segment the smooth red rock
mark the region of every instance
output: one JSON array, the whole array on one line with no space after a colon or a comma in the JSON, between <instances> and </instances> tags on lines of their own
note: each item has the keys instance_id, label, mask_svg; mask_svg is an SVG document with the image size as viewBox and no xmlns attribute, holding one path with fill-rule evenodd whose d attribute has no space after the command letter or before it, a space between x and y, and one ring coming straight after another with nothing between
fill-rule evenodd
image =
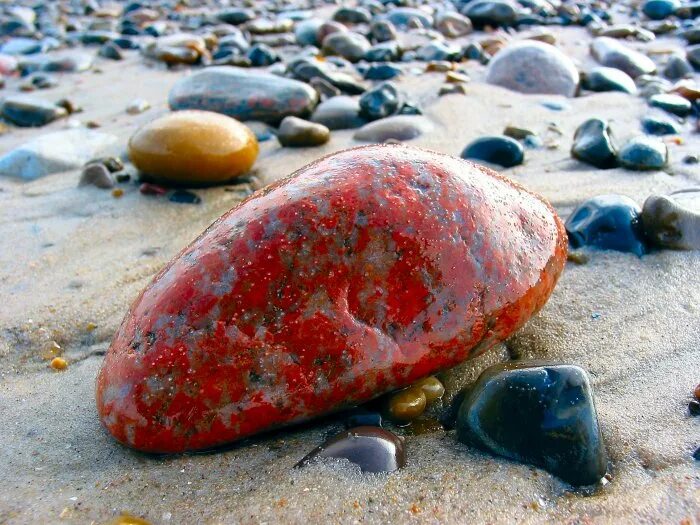
<instances>
[{"instance_id":1,"label":"smooth red rock","mask_svg":"<svg viewBox=\"0 0 700 525\"><path fill-rule=\"evenodd\" d=\"M399 145L374 145L339 152L323 158L254 195L221 217L155 277L133 304L110 347L97 381L97 405L103 423L120 442L144 451L169 452L208 448L363 402L479 354L518 329L547 301L566 261L566 235L560 219L546 201L492 171L460 159Z\"/></svg>"}]
</instances>

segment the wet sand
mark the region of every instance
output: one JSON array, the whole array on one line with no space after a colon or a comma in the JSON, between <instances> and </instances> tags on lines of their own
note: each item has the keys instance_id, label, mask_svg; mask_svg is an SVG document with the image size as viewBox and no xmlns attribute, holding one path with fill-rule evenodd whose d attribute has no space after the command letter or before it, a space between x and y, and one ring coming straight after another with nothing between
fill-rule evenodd
<instances>
[{"instance_id":1,"label":"wet sand","mask_svg":"<svg viewBox=\"0 0 700 525\"><path fill-rule=\"evenodd\" d=\"M257 187L283 176L320 156L356 144L352 130L333 132L330 142L319 148L281 149L274 139L262 144L252 183L194 190L204 201L195 207L141 195L136 184L123 185L126 194L118 199L94 187L77 187L79 170L24 183L0 178L0 292L6 305L0 309L0 422L0 523L102 523L125 511L155 523L375 523L398 522L442 523L700 523L700 474L691 454L700 443L697 423L687 415L687 400L700 378L700 252L661 251L639 258L631 254L584 250L590 260L582 266L569 263L548 305L507 343L443 376L450 394L477 375L479 370L510 355L580 364L591 374L603 433L612 465L612 481L591 495L574 492L546 472L474 451L456 441L454 431L407 437L408 467L391 475L362 475L348 465L320 464L296 471L292 466L337 426L331 419L272 434L211 454L151 457L121 447L100 427L94 403L94 379L109 341L132 300L159 268L221 214ZM570 159L569 150L575 127L591 116L608 117L621 141L639 132L639 118L647 112L645 100L620 93L603 93L572 99L541 95L523 95L483 84L484 67L471 62L467 95L437 96L443 73L401 78L397 83L422 104L436 131L410 143L457 156L466 143L480 135L500 133L509 124L536 130L553 147L526 151L526 164L502 172L547 197L564 219L580 200L606 192L624 193L641 204L650 193L700 185L700 166L681 164L683 156L699 151L700 141L687 123L682 145L669 144L671 159L668 173L597 170ZM118 135L121 154L133 129L167 111L167 89L187 72L147 66L133 53L122 63L98 61L100 72L61 76L60 86L40 94L57 100L65 95L85 109L71 118L101 123L101 130ZM587 31L579 28L552 28L565 52L589 66ZM40 354L51 339L63 346L69 366L65 372L53 372ZM39 133L37 129L14 129L0 137L0 154ZM154 107L137 117L125 114L125 107L135 98L146 98ZM629 44L650 48L680 45L670 37L647 44ZM544 108L541 101L561 101L569 107L561 112ZM40 133L65 128L65 119L42 128Z\"/></svg>"}]
</instances>

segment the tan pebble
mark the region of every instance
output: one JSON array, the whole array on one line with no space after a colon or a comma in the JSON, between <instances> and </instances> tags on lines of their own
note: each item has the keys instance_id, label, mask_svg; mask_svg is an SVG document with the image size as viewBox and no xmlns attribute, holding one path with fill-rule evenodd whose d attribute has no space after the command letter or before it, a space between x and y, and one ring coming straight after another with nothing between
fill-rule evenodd
<instances>
[{"instance_id":1,"label":"tan pebble","mask_svg":"<svg viewBox=\"0 0 700 525\"><path fill-rule=\"evenodd\" d=\"M50 364L51 368L58 371L64 370L67 368L68 364L66 360L60 357L57 357L53 358Z\"/></svg>"},{"instance_id":2,"label":"tan pebble","mask_svg":"<svg viewBox=\"0 0 700 525\"><path fill-rule=\"evenodd\" d=\"M391 396L389 400L389 414L391 418L397 421L409 421L418 417L424 412L426 406L427 400L425 395L421 388L410 387Z\"/></svg>"},{"instance_id":3,"label":"tan pebble","mask_svg":"<svg viewBox=\"0 0 700 525\"><path fill-rule=\"evenodd\" d=\"M120 188L116 188L112 190L112 196L116 198L119 198L123 196L124 192L124 190Z\"/></svg>"},{"instance_id":4,"label":"tan pebble","mask_svg":"<svg viewBox=\"0 0 700 525\"><path fill-rule=\"evenodd\" d=\"M129 514L124 513L111 521L106 525L152 525L148 521Z\"/></svg>"},{"instance_id":5,"label":"tan pebble","mask_svg":"<svg viewBox=\"0 0 700 525\"><path fill-rule=\"evenodd\" d=\"M445 389L442 383L434 376L429 376L417 382L413 386L421 389L425 395L426 399L428 402L436 400L442 397L445 393Z\"/></svg>"},{"instance_id":6,"label":"tan pebble","mask_svg":"<svg viewBox=\"0 0 700 525\"><path fill-rule=\"evenodd\" d=\"M86 330L88 331L92 331L96 329L98 325L92 322L88 322L86 325Z\"/></svg>"}]
</instances>

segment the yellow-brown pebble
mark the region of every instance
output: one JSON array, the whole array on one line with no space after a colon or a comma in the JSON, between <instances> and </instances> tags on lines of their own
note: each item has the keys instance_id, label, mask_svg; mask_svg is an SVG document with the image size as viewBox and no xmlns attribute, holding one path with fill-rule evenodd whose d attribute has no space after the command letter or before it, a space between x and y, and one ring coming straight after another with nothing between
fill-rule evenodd
<instances>
[{"instance_id":1,"label":"yellow-brown pebble","mask_svg":"<svg viewBox=\"0 0 700 525\"><path fill-rule=\"evenodd\" d=\"M425 395L427 402L431 402L440 398L444 395L445 389L442 383L434 376L429 376L412 385L421 389Z\"/></svg>"},{"instance_id":2,"label":"yellow-brown pebble","mask_svg":"<svg viewBox=\"0 0 700 525\"><path fill-rule=\"evenodd\" d=\"M50 363L50 367L55 370L59 371L64 370L67 368L68 364L66 360L60 357L54 357Z\"/></svg>"},{"instance_id":3,"label":"yellow-brown pebble","mask_svg":"<svg viewBox=\"0 0 700 525\"><path fill-rule=\"evenodd\" d=\"M413 386L393 394L389 400L388 408L391 419L405 422L410 421L418 417L424 412L427 402L426 396L422 389L418 387Z\"/></svg>"},{"instance_id":4,"label":"yellow-brown pebble","mask_svg":"<svg viewBox=\"0 0 700 525\"><path fill-rule=\"evenodd\" d=\"M112 190L112 196L116 198L119 198L123 196L124 192L124 190L120 188L116 188Z\"/></svg>"},{"instance_id":5,"label":"yellow-brown pebble","mask_svg":"<svg viewBox=\"0 0 700 525\"><path fill-rule=\"evenodd\" d=\"M122 514L111 521L106 525L151 525L150 522L138 517L127 514Z\"/></svg>"},{"instance_id":6,"label":"yellow-brown pebble","mask_svg":"<svg viewBox=\"0 0 700 525\"><path fill-rule=\"evenodd\" d=\"M169 114L153 121L136 131L129 141L129 156L134 165L143 173L163 182L200 184L205 185L226 182L249 171L257 158L259 147L256 137L248 127L233 118L217 113L205 111L187 110Z\"/></svg>"}]
</instances>

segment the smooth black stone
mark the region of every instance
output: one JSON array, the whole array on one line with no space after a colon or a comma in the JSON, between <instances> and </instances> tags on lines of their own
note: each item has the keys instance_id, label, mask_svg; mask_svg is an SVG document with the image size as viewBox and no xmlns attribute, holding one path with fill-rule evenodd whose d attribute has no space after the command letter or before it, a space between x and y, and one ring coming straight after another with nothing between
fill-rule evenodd
<instances>
[{"instance_id":1,"label":"smooth black stone","mask_svg":"<svg viewBox=\"0 0 700 525\"><path fill-rule=\"evenodd\" d=\"M346 24L369 24L373 18L367 9L360 7L358 8L342 7L333 13L332 20Z\"/></svg>"},{"instance_id":2,"label":"smooth black stone","mask_svg":"<svg viewBox=\"0 0 700 525\"><path fill-rule=\"evenodd\" d=\"M535 362L509 362L495 365L484 371L467 393L459 409L457 423L457 437L462 442L514 460L539 466L575 486L591 485L599 482L607 471L607 457L598 421L591 388L587 374L578 366Z\"/></svg>"},{"instance_id":3,"label":"smooth black stone","mask_svg":"<svg viewBox=\"0 0 700 525\"><path fill-rule=\"evenodd\" d=\"M384 429L374 426L358 426L342 432L331 438L311 452L297 463L296 467L302 467L317 458L328 458L345 459L359 466L363 472L377 473L382 472L391 472L403 467L406 463L404 439Z\"/></svg>"},{"instance_id":4,"label":"smooth black stone","mask_svg":"<svg viewBox=\"0 0 700 525\"><path fill-rule=\"evenodd\" d=\"M692 400L691 402L690 400L688 407L688 411L691 416L700 416L700 404L698 401Z\"/></svg>"},{"instance_id":5,"label":"smooth black stone","mask_svg":"<svg viewBox=\"0 0 700 525\"><path fill-rule=\"evenodd\" d=\"M583 88L591 91L598 92L616 91L634 94L637 90L633 79L623 71L614 68L600 67L596 67L581 76L581 84Z\"/></svg>"},{"instance_id":6,"label":"smooth black stone","mask_svg":"<svg viewBox=\"0 0 700 525\"><path fill-rule=\"evenodd\" d=\"M471 20L475 27L480 28L487 25L494 26L511 26L516 22L518 15L513 5L509 2L502 0L475 0L466 4L460 12Z\"/></svg>"},{"instance_id":7,"label":"smooth black stone","mask_svg":"<svg viewBox=\"0 0 700 525\"><path fill-rule=\"evenodd\" d=\"M616 167L618 163L617 158L617 153L618 149L616 145L610 128L607 122L597 118L593 118L586 121L578 127L575 133L571 153L574 158L602 169L606 169Z\"/></svg>"},{"instance_id":8,"label":"smooth black stone","mask_svg":"<svg viewBox=\"0 0 700 525\"><path fill-rule=\"evenodd\" d=\"M696 461L700 461L700 447L698 448L697 448L693 454L693 457Z\"/></svg>"},{"instance_id":9,"label":"smooth black stone","mask_svg":"<svg viewBox=\"0 0 700 525\"><path fill-rule=\"evenodd\" d=\"M359 101L360 109L360 116L370 121L384 118L395 113L399 108L401 104L402 98L400 93L395 85L389 82L385 82L366 92L362 95Z\"/></svg>"},{"instance_id":10,"label":"smooth black stone","mask_svg":"<svg viewBox=\"0 0 700 525\"><path fill-rule=\"evenodd\" d=\"M700 163L700 156L696 155L688 155L683 158L683 163L686 164L691 165Z\"/></svg>"},{"instance_id":11,"label":"smooth black stone","mask_svg":"<svg viewBox=\"0 0 700 525\"><path fill-rule=\"evenodd\" d=\"M115 175L115 178L118 183L124 183L128 182L131 178L130 174L128 173L121 173Z\"/></svg>"},{"instance_id":12,"label":"smooth black stone","mask_svg":"<svg viewBox=\"0 0 700 525\"><path fill-rule=\"evenodd\" d=\"M647 116L642 119L642 127L645 133L652 135L662 136L660 135L681 134L681 127L673 121L659 117L651 116Z\"/></svg>"},{"instance_id":13,"label":"smooth black stone","mask_svg":"<svg viewBox=\"0 0 700 525\"><path fill-rule=\"evenodd\" d=\"M503 136L485 136L477 139L468 144L462 152L460 156L464 159L482 161L505 167L510 167L522 164L524 157L524 151L522 145L517 141L509 137Z\"/></svg>"},{"instance_id":14,"label":"smooth black stone","mask_svg":"<svg viewBox=\"0 0 700 525\"><path fill-rule=\"evenodd\" d=\"M194 193L186 190L175 190L169 195L168 200L172 202L178 203L193 204L197 204L201 203L201 198Z\"/></svg>"},{"instance_id":15,"label":"smooth black stone","mask_svg":"<svg viewBox=\"0 0 700 525\"><path fill-rule=\"evenodd\" d=\"M570 246L575 249L586 246L632 253L641 256L647 252L642 223L640 218L641 208L629 197L614 194L597 196L583 202L576 207L566 221L565 225Z\"/></svg>"},{"instance_id":16,"label":"smooth black stone","mask_svg":"<svg viewBox=\"0 0 700 525\"><path fill-rule=\"evenodd\" d=\"M233 25L239 25L254 19L256 15L252 9L236 8L222 10L215 15L222 22Z\"/></svg>"},{"instance_id":17,"label":"smooth black stone","mask_svg":"<svg viewBox=\"0 0 700 525\"><path fill-rule=\"evenodd\" d=\"M366 410L361 408L356 408L346 412L343 416L344 424L347 429L360 426L369 426L382 427L382 417L380 413Z\"/></svg>"},{"instance_id":18,"label":"smooth black stone","mask_svg":"<svg viewBox=\"0 0 700 525\"><path fill-rule=\"evenodd\" d=\"M133 39L126 37L118 37L113 40L112 43L122 49L133 50L140 48L140 44Z\"/></svg>"},{"instance_id":19,"label":"smooth black stone","mask_svg":"<svg viewBox=\"0 0 700 525\"><path fill-rule=\"evenodd\" d=\"M395 41L389 41L385 42L379 43L371 47L365 54L364 58L369 62L388 62L397 61L400 57L400 49L398 43Z\"/></svg>"},{"instance_id":20,"label":"smooth black stone","mask_svg":"<svg viewBox=\"0 0 700 525\"><path fill-rule=\"evenodd\" d=\"M656 107L668 112L683 117L691 113L692 107L690 101L678 95L668 94L658 94L653 96L649 99L649 103L652 107Z\"/></svg>"},{"instance_id":21,"label":"smooth black stone","mask_svg":"<svg viewBox=\"0 0 700 525\"><path fill-rule=\"evenodd\" d=\"M462 56L468 60L481 60L483 57L483 50L480 44L476 42L472 42L465 46L462 52Z\"/></svg>"},{"instance_id":22,"label":"smooth black stone","mask_svg":"<svg viewBox=\"0 0 700 525\"><path fill-rule=\"evenodd\" d=\"M101 57L106 58L113 60L120 60L124 59L123 54L118 46L111 42L107 42L100 49L98 53Z\"/></svg>"},{"instance_id":23,"label":"smooth black stone","mask_svg":"<svg viewBox=\"0 0 700 525\"><path fill-rule=\"evenodd\" d=\"M368 67L364 74L364 78L368 80L388 80L396 77L402 74L402 69L391 64L376 64Z\"/></svg>"}]
</instances>

